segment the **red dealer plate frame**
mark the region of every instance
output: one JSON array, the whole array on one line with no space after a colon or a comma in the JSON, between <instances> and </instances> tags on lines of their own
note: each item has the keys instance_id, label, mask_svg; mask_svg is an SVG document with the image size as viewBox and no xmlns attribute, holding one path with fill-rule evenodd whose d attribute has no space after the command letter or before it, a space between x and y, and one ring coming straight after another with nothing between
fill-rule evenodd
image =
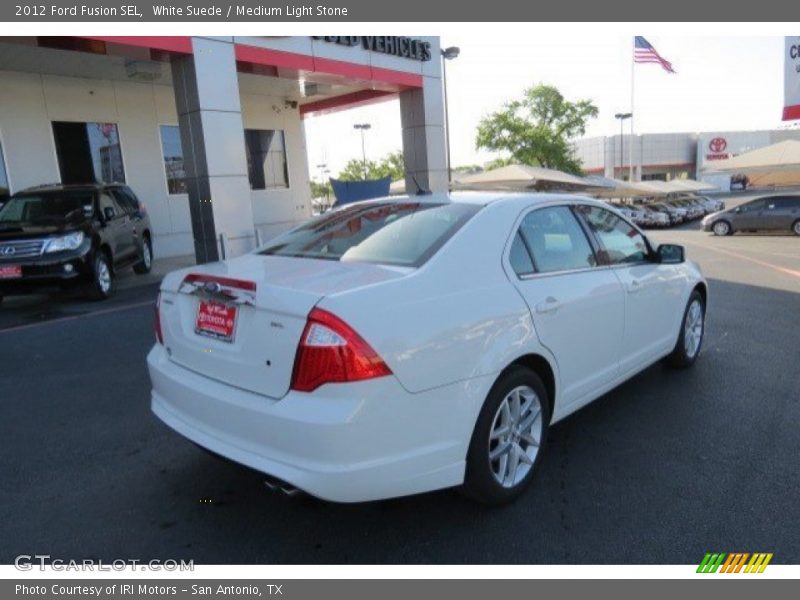
<instances>
[{"instance_id":1,"label":"red dealer plate frame","mask_svg":"<svg viewBox=\"0 0 800 600\"><path fill-rule=\"evenodd\" d=\"M0 279L16 279L22 277L22 267L19 265L5 265L0 267Z\"/></svg>"},{"instance_id":2,"label":"red dealer plate frame","mask_svg":"<svg viewBox=\"0 0 800 600\"><path fill-rule=\"evenodd\" d=\"M195 322L195 333L199 335L230 343L234 341L238 310L238 306L217 301L201 299L198 305Z\"/></svg>"}]
</instances>

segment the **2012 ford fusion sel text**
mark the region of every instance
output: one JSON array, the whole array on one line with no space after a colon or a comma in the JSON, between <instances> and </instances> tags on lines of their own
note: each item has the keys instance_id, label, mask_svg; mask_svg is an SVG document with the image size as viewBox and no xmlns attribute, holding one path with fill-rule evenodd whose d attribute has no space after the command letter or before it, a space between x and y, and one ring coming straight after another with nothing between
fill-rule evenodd
<instances>
[{"instance_id":1,"label":"2012 ford fusion sel text","mask_svg":"<svg viewBox=\"0 0 800 600\"><path fill-rule=\"evenodd\" d=\"M354 502L399 496L456 486L478 501L501 504L518 496L535 476L550 426L659 360L684 368L694 364L702 345L708 292L698 267L685 259L682 246L653 246L641 231L604 203L567 195L466 193L408 197L362 202L323 214L242 257L170 273L163 281L156 313L156 343L148 357L154 413L179 433L212 452L265 473L275 482L333 501Z\"/></svg>"}]
</instances>

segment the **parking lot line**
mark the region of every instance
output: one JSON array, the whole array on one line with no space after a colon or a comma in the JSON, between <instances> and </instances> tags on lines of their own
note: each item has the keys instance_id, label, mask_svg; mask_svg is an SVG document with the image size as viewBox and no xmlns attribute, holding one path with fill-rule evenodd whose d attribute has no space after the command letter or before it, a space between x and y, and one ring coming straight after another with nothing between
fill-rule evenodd
<instances>
[{"instance_id":1,"label":"parking lot line","mask_svg":"<svg viewBox=\"0 0 800 600\"><path fill-rule=\"evenodd\" d=\"M784 267L746 255L712 246L695 242L691 242L700 247L747 261L758 265L763 266L794 277L800 278L800 271Z\"/></svg>"},{"instance_id":2,"label":"parking lot line","mask_svg":"<svg viewBox=\"0 0 800 600\"><path fill-rule=\"evenodd\" d=\"M132 304L94 311L86 313L66 316L53 319L44 320L39 322L13 326L6 328L0 329L0 334L48 325L61 322L74 320L79 318L105 315L113 313L146 306L154 306L154 300L149 300Z\"/></svg>"}]
</instances>

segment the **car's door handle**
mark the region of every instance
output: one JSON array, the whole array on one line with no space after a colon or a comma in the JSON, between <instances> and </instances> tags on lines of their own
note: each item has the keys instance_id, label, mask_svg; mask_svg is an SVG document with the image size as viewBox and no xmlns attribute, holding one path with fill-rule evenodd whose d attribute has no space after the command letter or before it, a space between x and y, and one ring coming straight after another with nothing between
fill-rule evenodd
<instances>
[{"instance_id":1,"label":"car's door handle","mask_svg":"<svg viewBox=\"0 0 800 600\"><path fill-rule=\"evenodd\" d=\"M639 280L634 279L630 281L627 287L627 291L632 294L638 292L642 289L642 285Z\"/></svg>"},{"instance_id":2,"label":"car's door handle","mask_svg":"<svg viewBox=\"0 0 800 600\"><path fill-rule=\"evenodd\" d=\"M535 305L535 311L541 314L552 313L558 310L562 305L557 299L552 297L548 297L544 302L539 303Z\"/></svg>"}]
</instances>

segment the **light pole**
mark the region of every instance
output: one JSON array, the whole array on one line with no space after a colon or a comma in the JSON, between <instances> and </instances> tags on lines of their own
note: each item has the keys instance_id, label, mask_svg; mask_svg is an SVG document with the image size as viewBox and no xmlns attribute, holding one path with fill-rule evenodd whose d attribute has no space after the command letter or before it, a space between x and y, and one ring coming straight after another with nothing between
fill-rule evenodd
<instances>
[{"instance_id":1,"label":"light pole","mask_svg":"<svg viewBox=\"0 0 800 600\"><path fill-rule=\"evenodd\" d=\"M442 62L442 71L444 98L445 122L446 144L446 153L448 180L448 190L452 179L451 159L450 152L449 119L449 112L447 92L446 62L458 57L460 53L460 48L453 46L445 49L441 50Z\"/></svg>"},{"instance_id":2,"label":"light pole","mask_svg":"<svg viewBox=\"0 0 800 600\"><path fill-rule=\"evenodd\" d=\"M365 147L365 131L371 129L371 123L361 123L359 124L354 124L354 129L360 130L361 134L362 148L362 159L364 179L365 181L367 178L367 169Z\"/></svg>"},{"instance_id":3,"label":"light pole","mask_svg":"<svg viewBox=\"0 0 800 600\"><path fill-rule=\"evenodd\" d=\"M631 112L627 113L617 113L613 116L620 121L620 177L622 177L623 169L624 168L623 163L624 149L623 145L624 135L623 129L624 121L632 117L632 113Z\"/></svg>"}]
</instances>

